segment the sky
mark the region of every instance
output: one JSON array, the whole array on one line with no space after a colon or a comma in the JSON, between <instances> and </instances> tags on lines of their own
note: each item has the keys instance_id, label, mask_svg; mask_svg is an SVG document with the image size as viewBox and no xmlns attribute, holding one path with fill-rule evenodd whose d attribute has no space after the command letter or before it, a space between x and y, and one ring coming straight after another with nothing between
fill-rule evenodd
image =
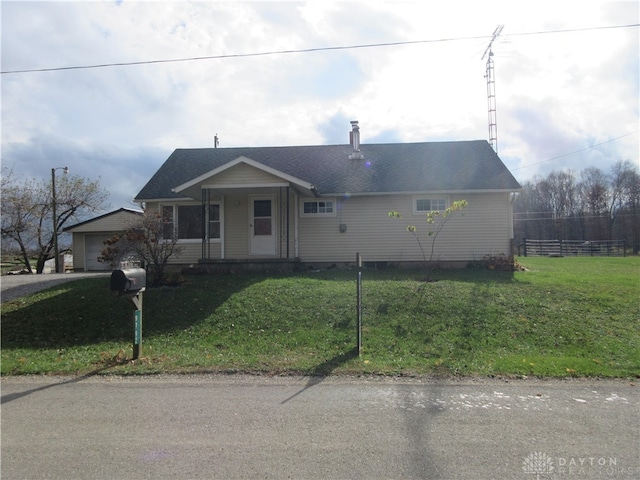
<instances>
[{"instance_id":1,"label":"sky","mask_svg":"<svg viewBox=\"0 0 640 480\"><path fill-rule=\"evenodd\" d=\"M176 148L211 148L217 134L220 147L348 144L350 120L359 120L362 143L445 141L489 139L489 127L485 53L499 24L505 26L492 44L494 67L498 154L520 183L561 169L578 172L591 165L607 171L620 159L639 165L639 98L640 18L638 1L429 1L204 2L168 1L0 1L1 28L1 163L20 177L48 180L53 168L68 166L71 173L100 183L111 195L103 213L120 208L136 208L133 198Z\"/></svg>"}]
</instances>

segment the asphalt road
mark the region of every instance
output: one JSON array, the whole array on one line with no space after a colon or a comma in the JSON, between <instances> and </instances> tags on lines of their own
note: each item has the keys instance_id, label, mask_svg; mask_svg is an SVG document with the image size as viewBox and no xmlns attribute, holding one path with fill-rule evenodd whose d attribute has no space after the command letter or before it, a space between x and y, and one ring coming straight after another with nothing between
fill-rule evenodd
<instances>
[{"instance_id":1,"label":"asphalt road","mask_svg":"<svg viewBox=\"0 0 640 480\"><path fill-rule=\"evenodd\" d=\"M46 378L7 377L2 379L2 479L105 479L283 479L290 478L313 479L640 479L640 387L624 380L447 380L359 378L299 378L198 375L194 376Z\"/></svg>"}]
</instances>

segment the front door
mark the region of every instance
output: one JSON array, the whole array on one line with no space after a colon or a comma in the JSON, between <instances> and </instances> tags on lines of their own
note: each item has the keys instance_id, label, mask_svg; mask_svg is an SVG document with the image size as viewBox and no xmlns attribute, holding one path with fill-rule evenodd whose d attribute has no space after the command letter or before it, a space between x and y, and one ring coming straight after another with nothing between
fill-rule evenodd
<instances>
[{"instance_id":1,"label":"front door","mask_svg":"<svg viewBox=\"0 0 640 480\"><path fill-rule=\"evenodd\" d=\"M253 197L249 203L250 233L249 231L250 243L250 255L276 255L276 241L275 204L274 197Z\"/></svg>"}]
</instances>

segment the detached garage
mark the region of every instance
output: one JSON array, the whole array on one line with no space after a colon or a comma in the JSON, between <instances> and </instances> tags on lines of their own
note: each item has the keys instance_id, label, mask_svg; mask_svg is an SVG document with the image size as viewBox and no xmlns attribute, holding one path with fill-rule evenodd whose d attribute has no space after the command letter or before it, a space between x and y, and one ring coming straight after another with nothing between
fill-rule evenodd
<instances>
[{"instance_id":1,"label":"detached garage","mask_svg":"<svg viewBox=\"0 0 640 480\"><path fill-rule=\"evenodd\" d=\"M116 234L123 232L139 220L143 213L135 210L122 208L120 209L68 227L63 231L72 233L73 267L74 271L98 271L109 270L113 267L107 263L99 262L98 260L104 247L104 241Z\"/></svg>"}]
</instances>

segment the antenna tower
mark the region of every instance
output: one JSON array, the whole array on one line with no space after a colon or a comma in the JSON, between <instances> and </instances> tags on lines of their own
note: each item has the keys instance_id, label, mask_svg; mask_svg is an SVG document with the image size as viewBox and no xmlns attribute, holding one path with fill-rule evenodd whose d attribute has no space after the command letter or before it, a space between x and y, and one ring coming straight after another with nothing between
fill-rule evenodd
<instances>
[{"instance_id":1,"label":"antenna tower","mask_svg":"<svg viewBox=\"0 0 640 480\"><path fill-rule=\"evenodd\" d=\"M504 26L505 25L498 25L495 30L489 43L481 59L487 57L485 79L486 77L487 88L488 110L489 138L489 142L496 153L498 152L497 131L496 99L494 65L492 48L492 44L500 34Z\"/></svg>"}]
</instances>

